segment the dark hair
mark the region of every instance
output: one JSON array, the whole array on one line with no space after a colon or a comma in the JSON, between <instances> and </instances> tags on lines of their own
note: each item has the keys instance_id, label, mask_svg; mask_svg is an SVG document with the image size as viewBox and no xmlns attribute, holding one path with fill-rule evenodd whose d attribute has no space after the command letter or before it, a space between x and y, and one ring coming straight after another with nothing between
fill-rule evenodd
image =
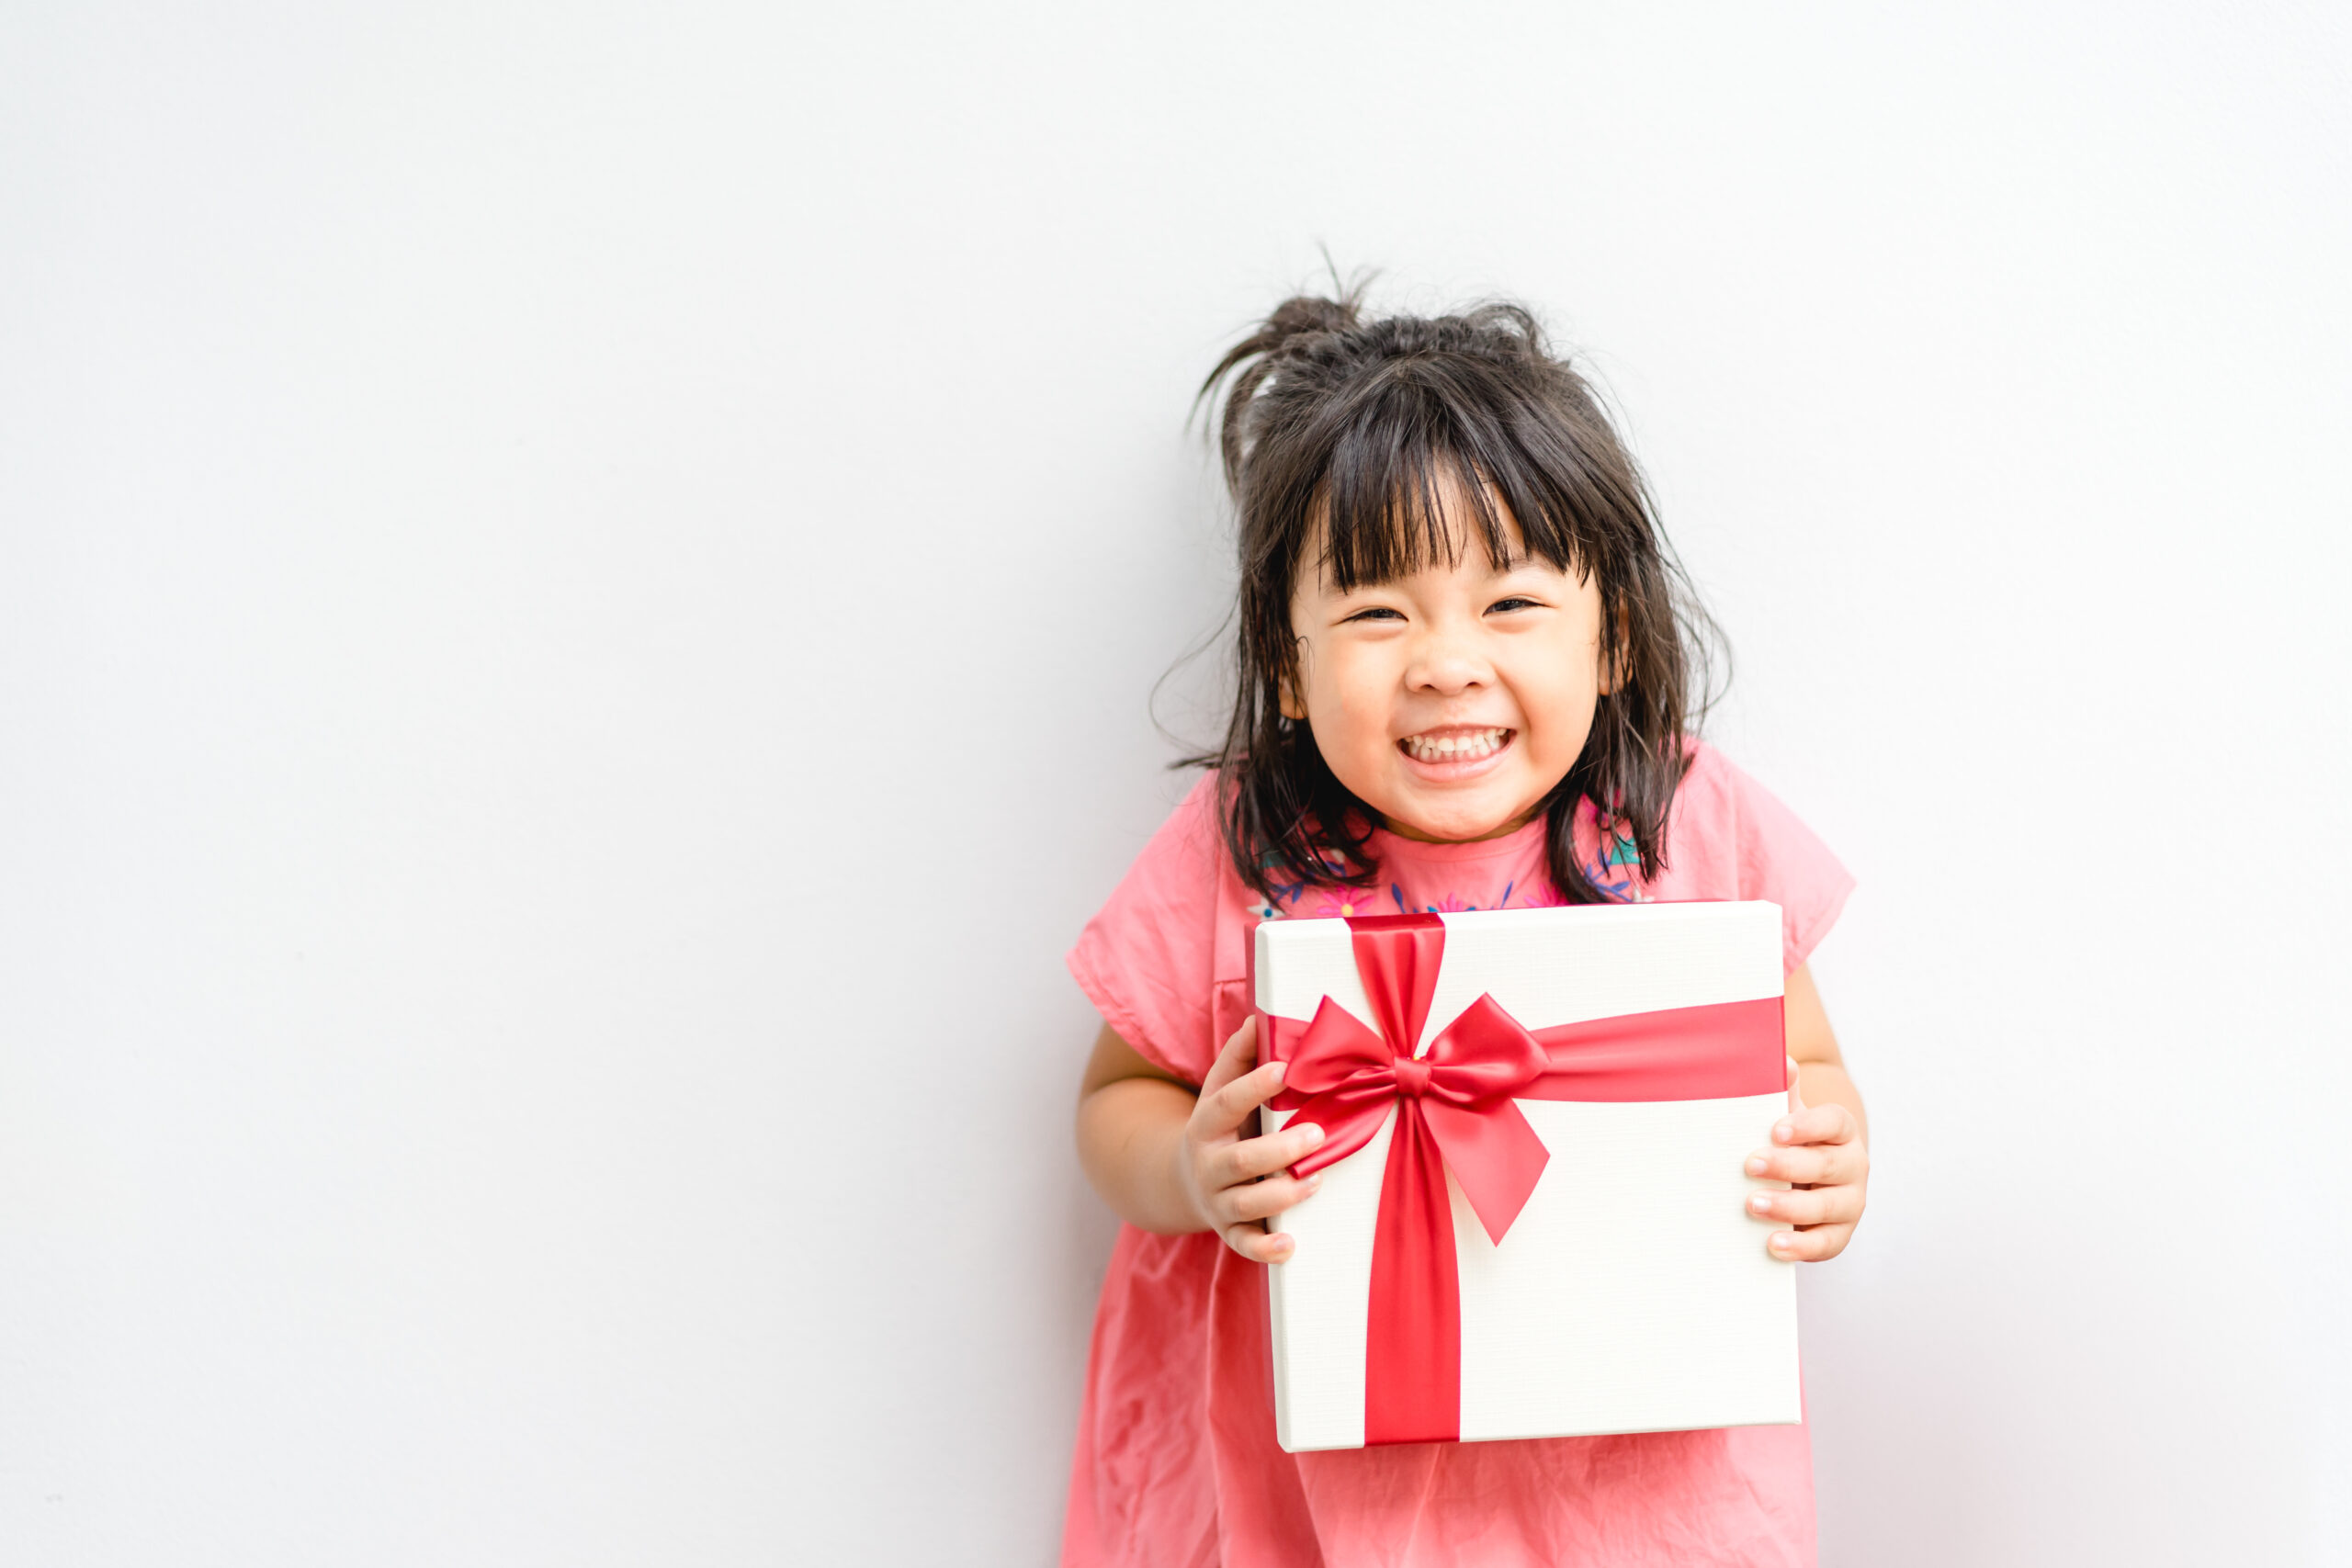
<instances>
[{"instance_id":1,"label":"dark hair","mask_svg":"<svg viewBox=\"0 0 2352 1568\"><path fill-rule=\"evenodd\" d=\"M1185 761L1220 771L1224 838L1242 879L1269 897L1280 887L1366 886L1378 873L1365 848L1376 818L1329 771L1306 724L1282 716L1279 693L1298 668L1290 603L1302 559L1322 525L1319 567L1344 591L1453 558L1457 541L1439 499L1449 479L1470 499L1477 536L1498 563L1513 553L1500 502L1530 552L1561 570L1598 577L1605 649L1618 665L1580 756L1545 800L1548 875L1569 902L1606 901L1574 855L1574 814L1586 797L1634 849L1645 879L1663 867L1668 813L1686 764L1686 728L1703 709L1714 632L1665 541L1641 475L1584 378L1549 350L1535 317L1516 303L1489 303L1454 316L1363 318L1361 282L1337 298L1294 297L1222 358L1200 391L1206 402L1230 377L1216 427L1226 478L1238 514L1238 688L1223 746Z\"/></svg>"}]
</instances>

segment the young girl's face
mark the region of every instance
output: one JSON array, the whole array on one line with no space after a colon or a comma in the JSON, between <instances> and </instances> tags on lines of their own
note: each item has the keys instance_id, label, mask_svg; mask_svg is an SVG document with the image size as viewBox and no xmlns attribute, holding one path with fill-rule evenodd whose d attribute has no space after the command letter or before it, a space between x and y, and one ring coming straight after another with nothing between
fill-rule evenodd
<instances>
[{"instance_id":1,"label":"young girl's face","mask_svg":"<svg viewBox=\"0 0 2352 1568\"><path fill-rule=\"evenodd\" d=\"M1284 715L1308 723L1322 758L1340 783L1405 836L1439 840L1474 840L1512 830L1529 818L1580 755L1608 677L1601 656L1601 606L1597 583L1523 553L1509 563L1492 560L1476 534L1455 527L1454 562L1433 561L1408 576L1340 592L1320 569L1302 569L1290 607L1299 656L1296 682L1281 694ZM1470 501L1454 487L1440 493L1449 517L1470 515ZM1524 547L1507 509L1501 513L1515 553Z\"/></svg>"}]
</instances>

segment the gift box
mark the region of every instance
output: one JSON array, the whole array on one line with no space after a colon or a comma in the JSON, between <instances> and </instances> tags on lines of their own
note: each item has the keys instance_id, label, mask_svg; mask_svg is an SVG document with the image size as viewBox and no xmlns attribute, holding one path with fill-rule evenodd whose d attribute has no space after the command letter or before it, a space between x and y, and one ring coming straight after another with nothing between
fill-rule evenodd
<instances>
[{"instance_id":1,"label":"gift box","mask_svg":"<svg viewBox=\"0 0 2352 1568\"><path fill-rule=\"evenodd\" d=\"M1270 1132L1301 1116L1325 1128L1325 1143L1295 1169L1324 1173L1320 1190L1271 1224L1296 1239L1292 1259L1269 1269L1277 1439L1290 1452L1391 1442L1495 1439L1795 1422L1801 1420L1793 1266L1769 1254L1770 1225L1746 1213L1749 1193L1780 1184L1746 1177L1743 1164L1786 1110L1780 908L1766 902L1689 902L1261 923L1255 933L1253 982L1262 1057L1289 1061L1284 1089L1261 1114Z\"/></svg>"}]
</instances>

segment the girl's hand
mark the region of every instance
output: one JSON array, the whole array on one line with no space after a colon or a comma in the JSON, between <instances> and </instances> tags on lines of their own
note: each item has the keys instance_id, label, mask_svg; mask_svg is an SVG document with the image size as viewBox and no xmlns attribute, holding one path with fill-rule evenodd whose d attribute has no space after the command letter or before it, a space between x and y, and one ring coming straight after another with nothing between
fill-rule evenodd
<instances>
[{"instance_id":1,"label":"girl's hand","mask_svg":"<svg viewBox=\"0 0 2352 1568\"><path fill-rule=\"evenodd\" d=\"M1846 1107L1833 1103L1806 1107L1797 1086L1797 1062L1788 1062L1790 1113L1771 1130L1774 1147L1758 1151L1745 1162L1747 1175L1791 1181L1793 1190L1757 1192L1747 1201L1750 1214L1786 1223L1795 1228L1774 1231L1768 1243L1773 1255L1783 1259L1819 1261L1837 1256L1847 1245L1863 1212L1869 1161L1857 1119Z\"/></svg>"},{"instance_id":2,"label":"girl's hand","mask_svg":"<svg viewBox=\"0 0 2352 1568\"><path fill-rule=\"evenodd\" d=\"M1302 1201L1320 1186L1320 1174L1301 1179L1282 1172L1324 1141L1321 1127L1293 1122L1275 1133L1244 1139L1239 1131L1281 1088L1285 1065L1277 1061L1256 1066L1256 1022L1253 1015L1231 1036L1207 1077L1177 1146L1177 1182L1200 1217L1200 1228L1216 1231L1233 1250L1254 1261L1277 1264L1290 1257L1295 1246L1291 1236L1269 1235L1263 1221Z\"/></svg>"}]
</instances>

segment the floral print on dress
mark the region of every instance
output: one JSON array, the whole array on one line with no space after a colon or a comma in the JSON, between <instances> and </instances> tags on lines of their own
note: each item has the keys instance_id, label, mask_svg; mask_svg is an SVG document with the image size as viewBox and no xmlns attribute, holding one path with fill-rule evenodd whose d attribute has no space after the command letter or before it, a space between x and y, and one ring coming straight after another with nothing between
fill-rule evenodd
<instances>
[{"instance_id":1,"label":"floral print on dress","mask_svg":"<svg viewBox=\"0 0 2352 1568\"><path fill-rule=\"evenodd\" d=\"M1318 918L1350 918L1381 913L1375 890L1355 887L1322 890L1316 914Z\"/></svg>"},{"instance_id":2,"label":"floral print on dress","mask_svg":"<svg viewBox=\"0 0 2352 1568\"><path fill-rule=\"evenodd\" d=\"M1443 869L1425 862L1419 863L1408 845L1394 846L1403 860L1371 886L1310 887L1300 882L1277 882L1254 911L1259 918L1359 918L1370 915L1446 913L1559 907L1570 901L1560 897L1543 870L1541 832L1531 830L1524 853L1467 861ZM1576 836L1579 871L1605 899L1614 902L1644 902L1651 896L1641 876L1639 852L1631 833L1620 818L1601 817L1588 802L1581 807Z\"/></svg>"},{"instance_id":3,"label":"floral print on dress","mask_svg":"<svg viewBox=\"0 0 2352 1568\"><path fill-rule=\"evenodd\" d=\"M1630 828L1621 818L1600 816L1588 800L1581 807L1579 827L1589 824L1595 852L1588 856L1581 853L1579 868L1587 880L1611 902L1645 902L1650 896L1641 878L1639 851ZM1598 847L1605 841L1606 850Z\"/></svg>"},{"instance_id":4,"label":"floral print on dress","mask_svg":"<svg viewBox=\"0 0 2352 1568\"><path fill-rule=\"evenodd\" d=\"M1256 919L1264 920L1279 919L1295 911L1284 907L1295 905L1306 889L1305 883L1274 880L1272 874L1279 863L1277 857L1268 855L1261 857L1261 867L1269 879L1271 897L1259 899L1251 911Z\"/></svg>"}]
</instances>

